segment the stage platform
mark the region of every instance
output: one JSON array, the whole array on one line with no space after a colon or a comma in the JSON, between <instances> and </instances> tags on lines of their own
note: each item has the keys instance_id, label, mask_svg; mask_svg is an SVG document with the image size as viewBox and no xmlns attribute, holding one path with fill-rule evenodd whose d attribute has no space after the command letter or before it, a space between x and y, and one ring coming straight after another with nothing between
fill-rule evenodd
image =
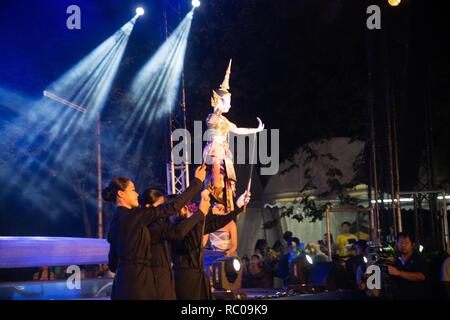
<instances>
[{"instance_id":1,"label":"stage platform","mask_svg":"<svg viewBox=\"0 0 450 320\"><path fill-rule=\"evenodd\" d=\"M112 284L112 278L81 279L81 289L70 289L66 280L42 281L19 281L7 276L14 270L24 270L28 272L26 276L22 276L20 280L32 280L32 273L37 271L39 266L46 266L50 267L76 265L80 266L106 264L109 248L109 243L103 239L69 238L37 237L0 237L0 300L75 300L82 299L109 300ZM341 300L358 299L358 294L351 291L318 292L313 294L306 293L302 294L282 289L240 289L234 292L217 291L213 293L217 300L258 300L262 299L287 300ZM221 252L205 250L205 266L212 264L215 260L224 256Z\"/></svg>"},{"instance_id":2,"label":"stage platform","mask_svg":"<svg viewBox=\"0 0 450 320\"><path fill-rule=\"evenodd\" d=\"M69 289L65 280L49 281L37 281L10 283L0 283L0 300L110 300L110 295L112 283L112 279L87 279L81 281L81 290ZM282 289L240 289L235 292L215 292L214 296L216 300L311 300L360 300L364 298L358 292L347 290L309 294L301 294L290 292L289 293Z\"/></svg>"}]
</instances>

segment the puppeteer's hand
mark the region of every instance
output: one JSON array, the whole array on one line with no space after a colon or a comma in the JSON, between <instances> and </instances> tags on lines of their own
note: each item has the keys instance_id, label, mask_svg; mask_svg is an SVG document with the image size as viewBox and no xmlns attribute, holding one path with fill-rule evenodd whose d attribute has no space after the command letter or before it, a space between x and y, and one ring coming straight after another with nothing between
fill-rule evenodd
<instances>
[{"instance_id":1,"label":"puppeteer's hand","mask_svg":"<svg viewBox=\"0 0 450 320\"><path fill-rule=\"evenodd\" d=\"M258 123L258 129L257 127L256 132L260 132L264 130L264 125L259 117L257 117Z\"/></svg>"},{"instance_id":2,"label":"puppeteer's hand","mask_svg":"<svg viewBox=\"0 0 450 320\"><path fill-rule=\"evenodd\" d=\"M199 209L204 216L205 216L208 214L210 206L210 194L209 190L206 189L201 192L201 199L199 207Z\"/></svg>"},{"instance_id":3,"label":"puppeteer's hand","mask_svg":"<svg viewBox=\"0 0 450 320\"><path fill-rule=\"evenodd\" d=\"M201 166L197 167L197 168L195 172L195 178L197 178L203 182L205 182L204 181L206 177L206 164L202 164Z\"/></svg>"},{"instance_id":4,"label":"puppeteer's hand","mask_svg":"<svg viewBox=\"0 0 450 320\"><path fill-rule=\"evenodd\" d=\"M240 208L241 208L245 205L247 205L250 201L251 197L251 193L249 191L245 191L238 199L236 202L237 206Z\"/></svg>"}]
</instances>

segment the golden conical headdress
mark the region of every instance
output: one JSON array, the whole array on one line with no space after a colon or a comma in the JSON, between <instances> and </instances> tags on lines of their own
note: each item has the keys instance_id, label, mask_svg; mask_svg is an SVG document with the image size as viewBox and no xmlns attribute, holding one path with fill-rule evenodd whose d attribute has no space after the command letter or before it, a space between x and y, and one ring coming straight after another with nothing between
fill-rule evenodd
<instances>
[{"instance_id":1,"label":"golden conical headdress","mask_svg":"<svg viewBox=\"0 0 450 320\"><path fill-rule=\"evenodd\" d=\"M213 95L211 98L211 106L214 107L217 105L218 101L219 98L225 94L231 94L229 91L230 88L229 83L231 72L232 59L230 59L228 67L226 72L225 77L220 87L217 91L214 90L212 91Z\"/></svg>"}]
</instances>

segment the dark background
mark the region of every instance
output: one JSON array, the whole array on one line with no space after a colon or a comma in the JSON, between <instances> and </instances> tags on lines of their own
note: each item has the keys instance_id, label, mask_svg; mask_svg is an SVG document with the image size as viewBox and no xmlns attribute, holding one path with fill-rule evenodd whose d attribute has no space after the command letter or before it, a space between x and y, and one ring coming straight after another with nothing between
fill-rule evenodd
<instances>
[{"instance_id":1,"label":"dark background","mask_svg":"<svg viewBox=\"0 0 450 320\"><path fill-rule=\"evenodd\" d=\"M425 151L425 132L431 128L437 188L446 188L449 179L448 162L450 83L449 21L444 1L403 0L399 7L389 7L385 1L322 0L280 0L223 0L205 1L195 12L185 60L185 71L188 124L204 119L210 110L209 102L210 90L216 88L222 81L229 58L234 58L231 80L232 108L227 117L241 127L257 127L256 116L261 117L267 129L280 129L280 160L287 159L302 145L313 140L339 136L346 136L366 141L368 132L368 50L375 56L374 66L376 127L380 155L384 154L386 145L383 101L387 92L385 84L389 78L389 91L397 110L401 190L411 190L417 186L420 165ZM157 49L163 40L162 1L64 1L2 0L0 6L0 88L30 100L39 99L43 89L129 20L138 4L146 8L146 13L135 25L109 100L102 115L104 128L103 137L106 146L104 162L108 164L109 154L113 154L114 137L109 136L126 110L120 102L134 76ZM9 185L13 166L20 169L17 163L1 161L0 235L54 235L85 236L77 195L71 190L62 190L55 179L54 191L40 196L55 198L55 206L47 209L34 204L40 198L23 193L19 185ZM168 124L162 120L155 124L150 136L145 137L149 149L142 151L147 157L149 170L141 171L142 164L123 163L141 188L150 184L163 186L165 182L164 133ZM367 31L367 4L380 4L383 22L381 31ZM70 31L66 27L66 7L72 4L80 5L82 13L82 29ZM0 126L16 121L18 116L27 112L26 107L12 108L0 100ZM87 194L93 200L87 203L91 224L95 225L95 184L86 186ZM190 1L180 1L182 16L190 10ZM431 127L423 120L427 106L431 111ZM386 172L382 172L381 185L387 190ZM368 40L374 36L376 48L368 49ZM95 179L95 165L81 170L91 171ZM70 203L61 211L58 202ZM105 184L111 173L104 169ZM0 156L6 153L15 150L0 150ZM362 182L367 182L367 177L361 176Z\"/></svg>"}]
</instances>

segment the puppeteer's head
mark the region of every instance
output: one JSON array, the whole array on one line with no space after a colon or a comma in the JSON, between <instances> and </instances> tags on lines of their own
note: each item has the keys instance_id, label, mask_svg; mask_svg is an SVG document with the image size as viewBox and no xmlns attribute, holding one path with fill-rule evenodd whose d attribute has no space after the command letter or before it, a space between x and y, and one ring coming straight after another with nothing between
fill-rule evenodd
<instances>
[{"instance_id":1,"label":"puppeteer's head","mask_svg":"<svg viewBox=\"0 0 450 320\"><path fill-rule=\"evenodd\" d=\"M220 111L222 113L227 113L231 107L231 94L229 90L230 89L229 85L229 81L231 73L231 66L232 60L230 59L229 65L223 82L218 90L213 90L211 100L211 106L214 107L214 112Z\"/></svg>"}]
</instances>

